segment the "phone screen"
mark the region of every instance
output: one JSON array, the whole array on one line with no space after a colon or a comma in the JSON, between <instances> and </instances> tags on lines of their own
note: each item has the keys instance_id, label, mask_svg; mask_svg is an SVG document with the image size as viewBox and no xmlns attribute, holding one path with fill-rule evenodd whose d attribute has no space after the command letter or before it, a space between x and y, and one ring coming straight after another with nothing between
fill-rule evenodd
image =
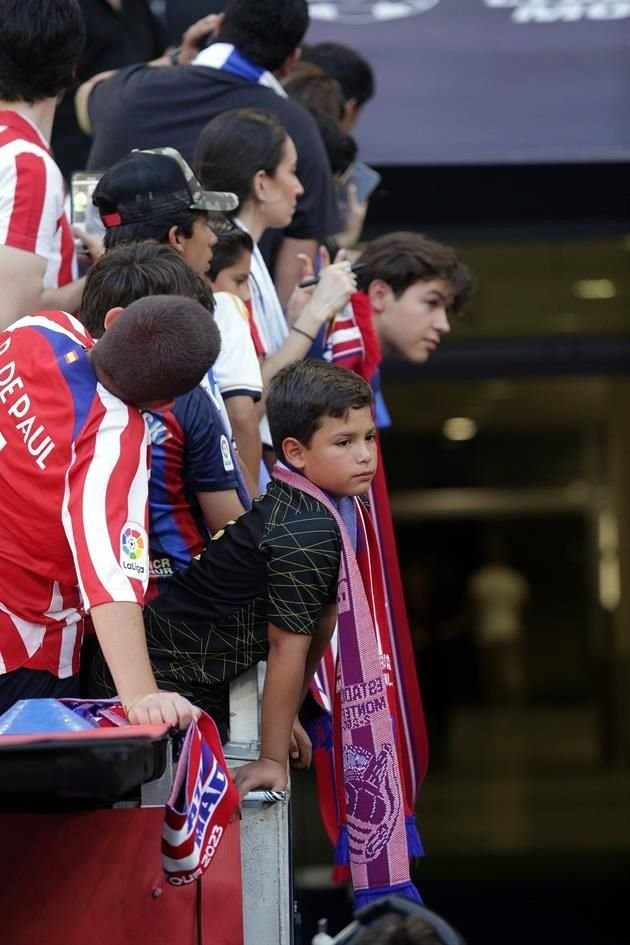
<instances>
[{"instance_id":1,"label":"phone screen","mask_svg":"<svg viewBox=\"0 0 630 945\"><path fill-rule=\"evenodd\" d=\"M72 174L71 183L71 222L81 227L89 234L102 235L105 230L96 207L92 204L92 194L103 172L81 171Z\"/></svg>"},{"instance_id":2,"label":"phone screen","mask_svg":"<svg viewBox=\"0 0 630 945\"><path fill-rule=\"evenodd\" d=\"M364 202L368 199L381 181L381 175L368 165L360 161L356 161L349 165L349 166L342 176L340 183L345 190L350 183L355 186L358 200Z\"/></svg>"}]
</instances>

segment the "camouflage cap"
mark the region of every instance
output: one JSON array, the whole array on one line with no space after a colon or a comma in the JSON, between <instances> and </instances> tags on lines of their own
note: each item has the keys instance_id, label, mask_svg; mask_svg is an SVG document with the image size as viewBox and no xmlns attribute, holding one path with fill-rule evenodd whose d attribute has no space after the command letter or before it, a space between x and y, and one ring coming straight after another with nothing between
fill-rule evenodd
<instances>
[{"instance_id":1,"label":"camouflage cap","mask_svg":"<svg viewBox=\"0 0 630 945\"><path fill-rule=\"evenodd\" d=\"M134 150L102 175L92 195L93 204L98 207L103 222L107 228L131 223L148 222L187 209L221 214L235 210L238 206L238 198L234 193L206 191L190 166L178 151L169 147L154 149Z\"/></svg>"}]
</instances>

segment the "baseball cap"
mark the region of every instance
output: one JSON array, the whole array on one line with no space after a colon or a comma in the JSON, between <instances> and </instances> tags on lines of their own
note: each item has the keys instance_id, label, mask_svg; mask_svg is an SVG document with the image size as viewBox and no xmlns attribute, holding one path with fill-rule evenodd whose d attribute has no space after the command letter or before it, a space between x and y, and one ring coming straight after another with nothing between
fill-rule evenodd
<instances>
[{"instance_id":1,"label":"baseball cap","mask_svg":"<svg viewBox=\"0 0 630 945\"><path fill-rule=\"evenodd\" d=\"M130 223L145 222L185 209L224 213L236 209L239 201L234 193L206 191L190 166L176 149L165 147L148 150L134 150L115 164L102 175L93 192L92 201L99 210L104 225L108 228Z\"/></svg>"}]
</instances>

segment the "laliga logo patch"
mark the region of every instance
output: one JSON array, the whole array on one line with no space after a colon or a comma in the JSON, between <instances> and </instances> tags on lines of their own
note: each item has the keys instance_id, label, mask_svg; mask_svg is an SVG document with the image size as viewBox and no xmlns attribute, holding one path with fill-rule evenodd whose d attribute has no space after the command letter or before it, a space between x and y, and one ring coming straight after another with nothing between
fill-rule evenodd
<instances>
[{"instance_id":1,"label":"laliga logo patch","mask_svg":"<svg viewBox=\"0 0 630 945\"><path fill-rule=\"evenodd\" d=\"M220 445L224 469L227 471L234 471L234 466L228 441L227 437L225 435L221 435L220 440Z\"/></svg>"},{"instance_id":2,"label":"laliga logo patch","mask_svg":"<svg viewBox=\"0 0 630 945\"><path fill-rule=\"evenodd\" d=\"M148 543L146 531L138 523L126 522L121 531L120 548L120 566L132 577L143 579L147 576L147 551Z\"/></svg>"},{"instance_id":3,"label":"laliga logo patch","mask_svg":"<svg viewBox=\"0 0 630 945\"><path fill-rule=\"evenodd\" d=\"M309 0L309 8L310 16L315 19L348 23L353 24L366 24L408 17L423 13L436 6L440 0L335 0L335 2L320 2L320 0Z\"/></svg>"},{"instance_id":4,"label":"laliga logo patch","mask_svg":"<svg viewBox=\"0 0 630 945\"><path fill-rule=\"evenodd\" d=\"M495 9L511 9L511 19L516 24L570 22L575 22L586 19L596 21L625 19L630 17L630 0L484 0L485 6Z\"/></svg>"},{"instance_id":5,"label":"laliga logo patch","mask_svg":"<svg viewBox=\"0 0 630 945\"><path fill-rule=\"evenodd\" d=\"M385 744L376 758L371 752L356 746L344 746L345 795L349 843L352 854L367 862L376 859L390 839L397 822L400 811L400 800L398 792L394 788L394 763L391 745Z\"/></svg>"}]
</instances>

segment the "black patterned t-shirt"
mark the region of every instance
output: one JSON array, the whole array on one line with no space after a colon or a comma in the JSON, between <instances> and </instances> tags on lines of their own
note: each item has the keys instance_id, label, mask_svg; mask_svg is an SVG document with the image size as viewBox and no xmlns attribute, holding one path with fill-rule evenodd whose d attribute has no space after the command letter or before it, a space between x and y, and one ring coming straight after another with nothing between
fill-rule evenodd
<instances>
[{"instance_id":1,"label":"black patterned t-shirt","mask_svg":"<svg viewBox=\"0 0 630 945\"><path fill-rule=\"evenodd\" d=\"M326 605L336 600L341 544L339 530L329 511L320 502L283 483L272 481L265 495L254 501L252 508L214 537L200 557L172 578L167 590L145 607L144 615L149 652L158 683L169 683L184 693L187 685L215 687L239 675L268 654L267 630L269 622L288 632L312 635Z\"/></svg>"}]
</instances>

